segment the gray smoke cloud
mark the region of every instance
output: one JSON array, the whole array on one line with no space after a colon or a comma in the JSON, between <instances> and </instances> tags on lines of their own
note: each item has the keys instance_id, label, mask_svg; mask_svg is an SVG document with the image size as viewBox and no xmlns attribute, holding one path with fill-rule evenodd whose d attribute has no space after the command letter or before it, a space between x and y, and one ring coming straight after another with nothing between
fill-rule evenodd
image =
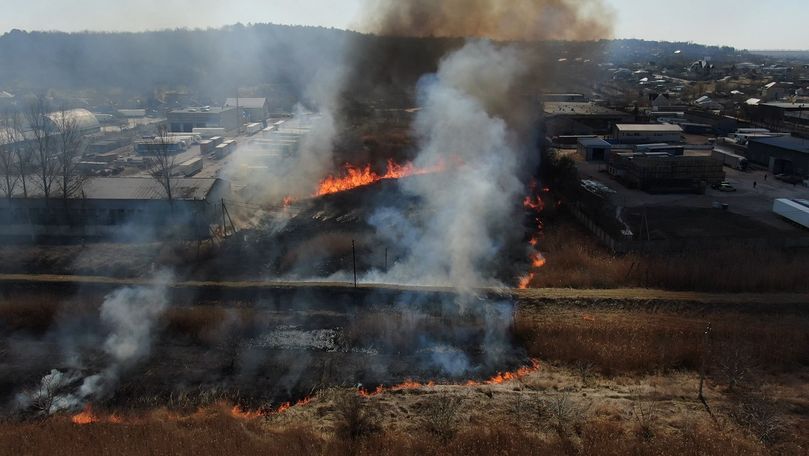
<instances>
[{"instance_id":1,"label":"gray smoke cloud","mask_svg":"<svg viewBox=\"0 0 809 456\"><path fill-rule=\"evenodd\" d=\"M268 134L265 139L284 139L293 134L301 136L293 154L287 156L270 147L256 146L240 147L222 174L222 178L246 182L249 189L246 198L252 203L264 206L278 204L288 195L296 199L311 196L320 180L333 171L333 153L335 140L338 134L339 95L344 84L347 72L339 56L320 56L307 54L308 58L324 63L303 89L302 100L295 107L292 119L287 121L276 131Z\"/></svg>"},{"instance_id":2,"label":"gray smoke cloud","mask_svg":"<svg viewBox=\"0 0 809 456\"><path fill-rule=\"evenodd\" d=\"M120 288L106 296L100 310L100 319L107 332L102 347L106 360L106 366L95 374L86 375L81 361L72 350L65 361L77 367L72 370L64 372L54 369L42 378L38 386L32 390L18 395L17 402L20 408L25 409L34 406L44 413L53 413L65 410L75 410L92 401L112 392L123 374L149 355L153 344L154 332L157 321L169 306L168 287L174 279L170 271L162 271L156 275L154 284L149 286Z\"/></svg>"},{"instance_id":3,"label":"gray smoke cloud","mask_svg":"<svg viewBox=\"0 0 809 456\"><path fill-rule=\"evenodd\" d=\"M414 130L421 148L414 164L425 168L445 163L449 170L438 177L430 176L402 180L399 184L404 193L419 197L424 207L418 220L391 208L381 208L368 221L377 228L380 236L400 244L405 241L409 254L385 273L371 273L366 280L429 285L451 285L461 289L496 284L491 274L515 221L515 204L524 188L517 174L528 148L503 120L487 112L487 101L507 94L526 69L516 48L498 46L486 40L470 42L444 59L435 75L422 78L419 90L422 108L415 121Z\"/></svg>"}]
</instances>

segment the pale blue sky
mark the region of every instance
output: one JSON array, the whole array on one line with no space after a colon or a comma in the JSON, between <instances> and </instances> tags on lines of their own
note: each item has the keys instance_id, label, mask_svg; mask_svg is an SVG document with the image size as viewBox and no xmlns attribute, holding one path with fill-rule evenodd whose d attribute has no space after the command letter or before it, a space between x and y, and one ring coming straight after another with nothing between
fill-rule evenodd
<instances>
[{"instance_id":1,"label":"pale blue sky","mask_svg":"<svg viewBox=\"0 0 809 456\"><path fill-rule=\"evenodd\" d=\"M74 31L81 30L136 31L161 28L218 26L235 23L265 22L330 26L341 28L357 28L359 8L367 0L0 0L0 33L13 29ZM615 36L621 38L637 38L695 42L709 44L723 44L752 49L809 49L809 33L805 30L809 17L809 0L681 0L674 2L647 0L604 0L616 12Z\"/></svg>"}]
</instances>

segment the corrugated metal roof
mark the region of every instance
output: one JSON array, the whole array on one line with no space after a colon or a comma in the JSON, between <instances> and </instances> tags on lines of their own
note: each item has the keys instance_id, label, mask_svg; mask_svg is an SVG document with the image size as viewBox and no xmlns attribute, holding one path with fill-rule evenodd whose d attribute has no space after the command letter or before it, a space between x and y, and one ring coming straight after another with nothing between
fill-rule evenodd
<instances>
[{"instance_id":1,"label":"corrugated metal roof","mask_svg":"<svg viewBox=\"0 0 809 456\"><path fill-rule=\"evenodd\" d=\"M155 179L148 177L95 177L87 180L82 187L83 197L87 199L110 200L157 200L166 198L165 190ZM175 200L205 200L219 180L215 178L173 178L172 183L172 192ZM22 196L22 187L18 185L15 191L18 197ZM31 196L31 190L37 188L33 181L27 186Z\"/></svg>"},{"instance_id":2,"label":"corrugated metal roof","mask_svg":"<svg viewBox=\"0 0 809 456\"><path fill-rule=\"evenodd\" d=\"M678 125L670 124L616 124L617 131L626 132L630 131L635 132L665 132L680 133L684 130Z\"/></svg>"},{"instance_id":3,"label":"corrugated metal roof","mask_svg":"<svg viewBox=\"0 0 809 456\"><path fill-rule=\"evenodd\" d=\"M246 98L238 97L238 107L246 109L263 109L266 103L266 98ZM228 107L237 107L237 98L228 98L223 106Z\"/></svg>"},{"instance_id":4,"label":"corrugated metal roof","mask_svg":"<svg viewBox=\"0 0 809 456\"><path fill-rule=\"evenodd\" d=\"M770 137L750 138L748 143L757 143L802 153L809 154L809 140L791 136L776 136L774 137Z\"/></svg>"},{"instance_id":5,"label":"corrugated metal roof","mask_svg":"<svg viewBox=\"0 0 809 456\"><path fill-rule=\"evenodd\" d=\"M578 143L586 147L611 147L611 144L603 139L599 138L579 138Z\"/></svg>"}]
</instances>

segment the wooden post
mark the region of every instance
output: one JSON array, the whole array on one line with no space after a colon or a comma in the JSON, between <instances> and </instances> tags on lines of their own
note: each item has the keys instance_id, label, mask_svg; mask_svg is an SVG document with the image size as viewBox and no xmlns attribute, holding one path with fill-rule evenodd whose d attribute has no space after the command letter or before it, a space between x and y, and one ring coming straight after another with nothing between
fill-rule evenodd
<instances>
[{"instance_id":1,"label":"wooden post","mask_svg":"<svg viewBox=\"0 0 809 456\"><path fill-rule=\"evenodd\" d=\"M226 217L224 199L221 199L222 217L222 230L223 237L226 237Z\"/></svg>"},{"instance_id":2,"label":"wooden post","mask_svg":"<svg viewBox=\"0 0 809 456\"><path fill-rule=\"evenodd\" d=\"M711 324L709 322L704 333L704 340L702 354L702 361L700 369L699 394L698 397L704 404L705 400L703 393L703 387L706 374L708 358L710 350Z\"/></svg>"},{"instance_id":3,"label":"wooden post","mask_svg":"<svg viewBox=\"0 0 809 456\"><path fill-rule=\"evenodd\" d=\"M354 288L357 288L357 282L356 261L355 241L353 240L352 240L352 256L353 268L354 284Z\"/></svg>"}]
</instances>

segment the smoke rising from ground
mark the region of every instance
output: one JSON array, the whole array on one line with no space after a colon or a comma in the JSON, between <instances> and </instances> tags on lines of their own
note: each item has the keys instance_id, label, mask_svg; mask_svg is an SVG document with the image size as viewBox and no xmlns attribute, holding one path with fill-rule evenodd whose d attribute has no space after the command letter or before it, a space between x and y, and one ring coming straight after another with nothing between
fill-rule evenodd
<instances>
[{"instance_id":1,"label":"smoke rising from ground","mask_svg":"<svg viewBox=\"0 0 809 456\"><path fill-rule=\"evenodd\" d=\"M525 69L514 48L497 46L487 41L473 41L443 61L437 74L425 77L420 84L420 104L422 108L415 121L414 130L421 146L415 165L427 167L442 163L452 163L450 170L439 177L405 179L399 183L404 194L418 196L423 205L420 223L397 223L408 218L386 207L370 219L383 237L390 228L396 235L395 243L409 242L407 257L391 269L384 279L398 282L436 285L449 284L461 288L490 284L493 271L514 224L514 202L518 200L523 187L518 177L519 165L529 149L526 144L521 144L503 119L491 116L486 109L486 98L509 92L511 85Z\"/></svg>"},{"instance_id":2,"label":"smoke rising from ground","mask_svg":"<svg viewBox=\"0 0 809 456\"><path fill-rule=\"evenodd\" d=\"M599 0L508 0L371 0L364 19L365 28L373 33L396 36L434 37L474 37L508 41L525 40L531 41L551 39L572 40L590 40L609 37L611 30L609 18L613 13Z\"/></svg>"},{"instance_id":3,"label":"smoke rising from ground","mask_svg":"<svg viewBox=\"0 0 809 456\"><path fill-rule=\"evenodd\" d=\"M75 368L65 372L54 369L42 378L39 385L31 391L18 395L17 402L21 408L35 407L42 413L49 414L64 410L74 410L93 400L112 393L121 375L149 356L153 343L153 333L158 320L169 305L167 288L173 279L173 273L165 271L157 275L154 284L147 287L129 287L119 289L107 295L100 309L100 320L107 332L101 347L106 360L106 366L97 373L88 376L80 354L69 348L66 361ZM70 348L80 336L73 334L66 334L65 346Z\"/></svg>"}]
</instances>

